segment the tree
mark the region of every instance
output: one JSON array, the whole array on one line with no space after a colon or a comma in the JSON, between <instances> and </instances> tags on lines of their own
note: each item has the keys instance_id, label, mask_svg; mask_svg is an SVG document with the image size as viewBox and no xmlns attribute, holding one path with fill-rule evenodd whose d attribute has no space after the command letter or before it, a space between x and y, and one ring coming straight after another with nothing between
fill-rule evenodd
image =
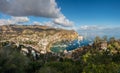
<instances>
[{"instance_id":1,"label":"tree","mask_svg":"<svg viewBox=\"0 0 120 73\"><path fill-rule=\"evenodd\" d=\"M107 39L108 41L107 36L103 36L103 41L107 41Z\"/></svg>"},{"instance_id":2,"label":"tree","mask_svg":"<svg viewBox=\"0 0 120 73\"><path fill-rule=\"evenodd\" d=\"M42 68L37 72L40 73L63 73L58 71L54 68L48 67L44 67Z\"/></svg>"},{"instance_id":3,"label":"tree","mask_svg":"<svg viewBox=\"0 0 120 73\"><path fill-rule=\"evenodd\" d=\"M99 43L101 40L102 39L98 36L96 36L94 42L95 43Z\"/></svg>"},{"instance_id":4,"label":"tree","mask_svg":"<svg viewBox=\"0 0 120 73\"><path fill-rule=\"evenodd\" d=\"M27 73L25 71L29 63L29 59L23 55L16 51L14 50L16 49L14 49L9 46L10 47L6 47L2 49L0 49L0 72L3 73Z\"/></svg>"},{"instance_id":5,"label":"tree","mask_svg":"<svg viewBox=\"0 0 120 73\"><path fill-rule=\"evenodd\" d=\"M115 42L115 37L111 37L109 40L111 44L114 42Z\"/></svg>"}]
</instances>

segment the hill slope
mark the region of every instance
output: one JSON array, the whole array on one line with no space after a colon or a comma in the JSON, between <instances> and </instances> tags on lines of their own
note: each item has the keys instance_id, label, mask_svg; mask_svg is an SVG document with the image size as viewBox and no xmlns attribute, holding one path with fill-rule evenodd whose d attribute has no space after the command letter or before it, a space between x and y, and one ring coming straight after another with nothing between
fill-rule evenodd
<instances>
[{"instance_id":1,"label":"hill slope","mask_svg":"<svg viewBox=\"0 0 120 73\"><path fill-rule=\"evenodd\" d=\"M1 37L0 41L5 41L14 42L18 45L22 44L26 46L30 46L32 47L39 52L44 52L42 53L50 52L50 48L52 45L53 44L59 41L71 41L77 38L78 38L78 36L77 32L76 32L73 30L69 30L59 29L51 28L46 26L36 25L4 25L0 26L0 39Z\"/></svg>"}]
</instances>

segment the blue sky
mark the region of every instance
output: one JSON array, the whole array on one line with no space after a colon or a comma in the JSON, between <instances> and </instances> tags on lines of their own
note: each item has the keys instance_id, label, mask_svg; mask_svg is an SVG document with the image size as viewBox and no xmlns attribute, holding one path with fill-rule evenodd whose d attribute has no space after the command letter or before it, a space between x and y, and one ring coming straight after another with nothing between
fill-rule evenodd
<instances>
[{"instance_id":1,"label":"blue sky","mask_svg":"<svg viewBox=\"0 0 120 73\"><path fill-rule=\"evenodd\" d=\"M62 8L61 9L61 11L69 20L73 21L76 26L89 25L94 25L105 26L114 27L112 26L116 27L120 26L120 0L56 0L58 7ZM29 16L30 20L30 22L36 21L41 22L45 22L50 20L52 19L41 17ZM4 16L1 12L0 15L0 19L6 18L4 19L10 18L10 16L8 16L4 14Z\"/></svg>"},{"instance_id":2,"label":"blue sky","mask_svg":"<svg viewBox=\"0 0 120 73\"><path fill-rule=\"evenodd\" d=\"M120 35L118 35L120 30L120 0L29 0L29 3L28 0L0 0L0 19L6 19L4 20L0 20L0 24L1 23L5 22L5 20L10 19L16 19L11 17L14 16L28 16L25 19L29 18L29 22L25 23L28 24L32 24L33 22L37 22L41 23L52 24L49 26L58 26L60 25L66 28L66 27L71 26L75 28L79 32L84 34L88 33L92 36L102 35L115 36L120 37ZM58 17L59 18L54 18L54 17ZM117 35L115 34L112 33L117 33ZM20 6L23 5L25 6ZM18 18L17 21L19 20ZM60 7L60 11L59 9ZM13 23L15 23L14 21ZM57 6L59 7L56 7ZM27 9L29 10L26 10ZM58 25L55 25L56 24Z\"/></svg>"},{"instance_id":3,"label":"blue sky","mask_svg":"<svg viewBox=\"0 0 120 73\"><path fill-rule=\"evenodd\" d=\"M61 7L61 10L66 17L67 17L71 20L73 21L78 25L98 25L105 26L103 25L113 26L120 26L120 0L57 0L58 5Z\"/></svg>"}]
</instances>

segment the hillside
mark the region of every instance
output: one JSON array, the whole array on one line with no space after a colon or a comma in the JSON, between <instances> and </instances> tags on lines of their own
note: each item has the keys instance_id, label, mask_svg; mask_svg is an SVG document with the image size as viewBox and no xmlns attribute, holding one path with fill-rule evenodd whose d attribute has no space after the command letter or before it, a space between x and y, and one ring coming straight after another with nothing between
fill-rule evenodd
<instances>
[{"instance_id":1,"label":"hillside","mask_svg":"<svg viewBox=\"0 0 120 73\"><path fill-rule=\"evenodd\" d=\"M43 53L50 52L50 48L52 45L53 44L59 41L71 41L77 38L78 38L78 36L77 32L76 32L73 30L69 30L59 29L51 28L46 26L36 25L3 25L1 26L0 27L0 39L1 37L0 41L2 42L6 41L13 42L18 46L20 45L29 46L33 48L37 51Z\"/></svg>"}]
</instances>

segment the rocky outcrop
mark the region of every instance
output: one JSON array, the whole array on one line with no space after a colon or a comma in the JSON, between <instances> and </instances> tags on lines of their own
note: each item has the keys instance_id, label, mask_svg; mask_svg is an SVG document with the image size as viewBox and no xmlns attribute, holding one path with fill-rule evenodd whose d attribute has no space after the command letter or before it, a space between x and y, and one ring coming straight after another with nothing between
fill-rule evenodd
<instances>
[{"instance_id":1,"label":"rocky outcrop","mask_svg":"<svg viewBox=\"0 0 120 73\"><path fill-rule=\"evenodd\" d=\"M34 25L2 25L4 26L0 26L0 38L3 38L0 41L11 41L16 43L17 44L23 44L28 46L32 46L36 50L39 52L43 53L50 52L50 47L51 47L53 43L55 43L59 41L72 41L77 38L78 38L78 36L77 32L76 32L73 30L69 30L59 29L51 28L46 26Z\"/></svg>"}]
</instances>

